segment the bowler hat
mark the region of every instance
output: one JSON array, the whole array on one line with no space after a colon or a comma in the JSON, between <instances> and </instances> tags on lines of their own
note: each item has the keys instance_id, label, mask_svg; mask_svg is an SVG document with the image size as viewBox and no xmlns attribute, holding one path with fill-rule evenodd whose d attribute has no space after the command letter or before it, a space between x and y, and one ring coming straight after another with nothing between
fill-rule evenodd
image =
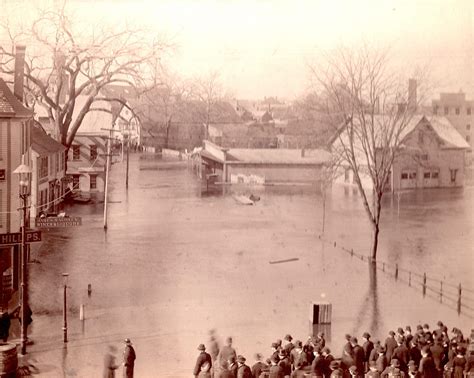
<instances>
[{"instance_id":1,"label":"bowler hat","mask_svg":"<svg viewBox=\"0 0 474 378\"><path fill-rule=\"evenodd\" d=\"M395 332L393 331L389 331L389 335L392 336L396 335L395 334Z\"/></svg>"},{"instance_id":2,"label":"bowler hat","mask_svg":"<svg viewBox=\"0 0 474 378\"><path fill-rule=\"evenodd\" d=\"M351 337L350 342L356 344L357 344L358 341L356 337Z\"/></svg>"},{"instance_id":3,"label":"bowler hat","mask_svg":"<svg viewBox=\"0 0 474 378\"><path fill-rule=\"evenodd\" d=\"M395 367L399 367L400 365L399 361L397 360L399 359L392 359L391 361L391 365Z\"/></svg>"},{"instance_id":4,"label":"bowler hat","mask_svg":"<svg viewBox=\"0 0 474 378\"><path fill-rule=\"evenodd\" d=\"M296 340L294 344L296 346L294 347L301 348L302 346L302 342L300 340Z\"/></svg>"},{"instance_id":5,"label":"bowler hat","mask_svg":"<svg viewBox=\"0 0 474 378\"><path fill-rule=\"evenodd\" d=\"M271 347L277 349L279 345L275 342L274 341L271 345Z\"/></svg>"},{"instance_id":6,"label":"bowler hat","mask_svg":"<svg viewBox=\"0 0 474 378\"><path fill-rule=\"evenodd\" d=\"M245 357L241 356L243 355L238 355L240 356L237 356L237 362L241 363L245 363L246 360Z\"/></svg>"},{"instance_id":7,"label":"bowler hat","mask_svg":"<svg viewBox=\"0 0 474 378\"><path fill-rule=\"evenodd\" d=\"M335 360L331 361L330 365L329 365L331 369L335 370L335 369L339 368L339 362Z\"/></svg>"},{"instance_id":8,"label":"bowler hat","mask_svg":"<svg viewBox=\"0 0 474 378\"><path fill-rule=\"evenodd\" d=\"M291 335L289 334L287 334L284 338L284 340L291 342L293 339Z\"/></svg>"},{"instance_id":9,"label":"bowler hat","mask_svg":"<svg viewBox=\"0 0 474 378\"><path fill-rule=\"evenodd\" d=\"M410 326L406 326L405 329L406 331L410 331L411 333L411 327Z\"/></svg>"},{"instance_id":10,"label":"bowler hat","mask_svg":"<svg viewBox=\"0 0 474 378\"><path fill-rule=\"evenodd\" d=\"M132 344L130 339L129 338L125 338L123 342L128 345Z\"/></svg>"},{"instance_id":11,"label":"bowler hat","mask_svg":"<svg viewBox=\"0 0 474 378\"><path fill-rule=\"evenodd\" d=\"M198 348L196 349L203 351L205 351L205 347L204 344L199 344Z\"/></svg>"},{"instance_id":12,"label":"bowler hat","mask_svg":"<svg viewBox=\"0 0 474 378\"><path fill-rule=\"evenodd\" d=\"M367 332L365 332L362 337L368 339L372 336Z\"/></svg>"}]
</instances>

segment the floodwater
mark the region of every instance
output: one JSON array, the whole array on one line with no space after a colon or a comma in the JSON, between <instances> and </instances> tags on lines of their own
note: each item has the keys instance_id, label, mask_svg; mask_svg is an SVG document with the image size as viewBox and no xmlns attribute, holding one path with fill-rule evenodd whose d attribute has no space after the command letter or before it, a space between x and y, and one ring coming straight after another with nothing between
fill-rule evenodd
<instances>
[{"instance_id":1,"label":"floodwater","mask_svg":"<svg viewBox=\"0 0 474 378\"><path fill-rule=\"evenodd\" d=\"M340 246L366 256L370 249L370 227L359 197L350 189L334 188L326 203L325 233L322 237L322 197L315 187L228 187L223 190L207 190L182 163L140 159L132 154L128 192L125 188L125 163L114 163L110 180L108 231L103 231L103 204L76 205L67 209L68 214L82 217L83 226L43 233L43 244L32 256L39 263L30 265L30 300L34 315L32 356L43 362L44 376L91 376L102 370L102 360L107 344L117 344L125 337L131 338L137 351L136 374L141 377L185 377L191 375L197 353L197 344L208 342L208 330L215 329L221 340L232 334L237 352L246 356L249 364L257 351L269 357L271 342L289 333L303 342L312 331L309 321L312 302L325 301L332 303L332 326L324 328L335 355L339 356L346 332L360 337L365 330L381 340L392 329L427 322L433 326L441 319L451 328L456 326L468 334L473 325L473 312L467 308L459 316L456 310L457 284L462 283L464 304L474 307L473 265L473 188L404 193L399 197L387 196L384 205L378 258L387 264L385 269L372 270L368 263L343 251ZM69 341L67 350L62 350L62 272L68 272ZM416 273L426 273L433 288L443 284L444 298L430 290L423 297ZM253 206L239 205L232 194L260 195L260 200ZM79 321L80 304L85 305L85 321ZM395 280L392 267L399 264L399 279ZM412 286L408 286L408 273L404 269L412 271ZM87 284L92 285L92 294L88 297Z\"/></svg>"}]
</instances>

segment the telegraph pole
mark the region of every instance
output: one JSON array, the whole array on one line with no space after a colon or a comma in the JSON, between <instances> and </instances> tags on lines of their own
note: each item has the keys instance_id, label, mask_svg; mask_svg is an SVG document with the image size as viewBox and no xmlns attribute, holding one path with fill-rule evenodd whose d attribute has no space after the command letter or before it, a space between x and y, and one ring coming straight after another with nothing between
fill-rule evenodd
<instances>
[{"instance_id":1,"label":"telegraph pole","mask_svg":"<svg viewBox=\"0 0 474 378\"><path fill-rule=\"evenodd\" d=\"M112 133L115 129L111 129L101 128L101 130L105 130L109 131L109 135L107 144L106 163L106 176L105 180L104 197L104 216L103 225L105 232L107 229L107 215L108 193L108 185L109 173L110 163L111 149Z\"/></svg>"}]
</instances>

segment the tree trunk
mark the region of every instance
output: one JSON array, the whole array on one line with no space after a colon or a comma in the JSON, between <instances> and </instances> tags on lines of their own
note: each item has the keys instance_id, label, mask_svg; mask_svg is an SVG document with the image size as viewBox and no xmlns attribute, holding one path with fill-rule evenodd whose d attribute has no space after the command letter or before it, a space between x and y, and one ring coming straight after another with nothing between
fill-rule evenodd
<instances>
[{"instance_id":1,"label":"tree trunk","mask_svg":"<svg viewBox=\"0 0 474 378\"><path fill-rule=\"evenodd\" d=\"M377 251L378 247L379 227L379 226L378 222L373 225L373 239L372 244L371 259L372 263L375 263L376 261Z\"/></svg>"}]
</instances>

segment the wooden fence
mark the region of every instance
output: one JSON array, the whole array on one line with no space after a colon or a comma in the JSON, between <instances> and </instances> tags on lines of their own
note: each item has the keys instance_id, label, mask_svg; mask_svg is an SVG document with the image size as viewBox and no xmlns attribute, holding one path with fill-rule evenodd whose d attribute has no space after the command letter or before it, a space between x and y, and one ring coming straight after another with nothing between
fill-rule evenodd
<instances>
[{"instance_id":1,"label":"wooden fence","mask_svg":"<svg viewBox=\"0 0 474 378\"><path fill-rule=\"evenodd\" d=\"M406 283L410 287L420 291L424 297L429 297L438 301L442 304L446 305L455 310L459 315L462 314L474 319L474 290L464 286L460 283L454 283L438 278L428 276L426 272L421 273L417 271L406 269L398 265L377 259L374 263L377 269L394 278L394 280ZM340 250L348 254L351 258L355 258L372 264L371 257L357 253L353 250L337 244L337 242L325 239L323 235L319 235L319 239L326 244L332 245L334 249Z\"/></svg>"}]
</instances>

